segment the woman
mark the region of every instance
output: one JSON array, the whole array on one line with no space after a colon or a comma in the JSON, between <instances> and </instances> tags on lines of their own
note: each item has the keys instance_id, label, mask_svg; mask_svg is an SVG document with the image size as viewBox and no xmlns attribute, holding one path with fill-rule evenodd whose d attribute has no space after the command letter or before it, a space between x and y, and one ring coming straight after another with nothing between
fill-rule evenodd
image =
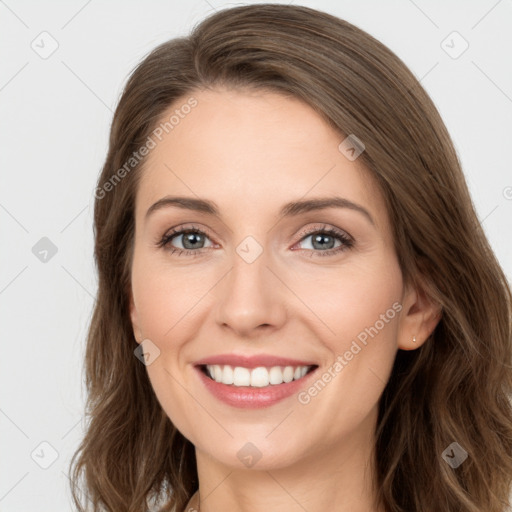
<instances>
[{"instance_id":1,"label":"woman","mask_svg":"<svg viewBox=\"0 0 512 512\"><path fill-rule=\"evenodd\" d=\"M336 17L305 7L267 4L237 7L219 12L199 24L189 37L171 40L152 51L131 75L113 118L109 151L95 194L95 252L99 275L98 295L88 339L86 359L89 425L83 441L72 462L73 494L80 511L79 479L94 510L127 511L307 510L366 511L506 511L512 476L511 292L478 222L453 145L436 108L414 76L392 52L362 30Z\"/></svg>"}]
</instances>

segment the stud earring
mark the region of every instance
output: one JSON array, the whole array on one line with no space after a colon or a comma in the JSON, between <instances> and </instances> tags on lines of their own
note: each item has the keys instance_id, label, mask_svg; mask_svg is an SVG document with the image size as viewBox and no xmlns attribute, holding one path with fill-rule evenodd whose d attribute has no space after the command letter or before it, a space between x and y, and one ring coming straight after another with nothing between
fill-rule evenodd
<instances>
[{"instance_id":1,"label":"stud earring","mask_svg":"<svg viewBox=\"0 0 512 512\"><path fill-rule=\"evenodd\" d=\"M413 336L412 341L414 344L416 342L416 338L417 337Z\"/></svg>"}]
</instances>

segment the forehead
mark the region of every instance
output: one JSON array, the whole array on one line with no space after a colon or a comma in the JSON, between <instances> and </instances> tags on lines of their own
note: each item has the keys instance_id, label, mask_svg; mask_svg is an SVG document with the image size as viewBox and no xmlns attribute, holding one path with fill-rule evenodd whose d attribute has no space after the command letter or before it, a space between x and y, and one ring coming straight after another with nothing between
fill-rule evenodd
<instances>
[{"instance_id":1,"label":"forehead","mask_svg":"<svg viewBox=\"0 0 512 512\"><path fill-rule=\"evenodd\" d=\"M369 209L374 205L376 211L382 207L382 200L372 177L358 160L351 161L337 148L346 136L331 127L308 105L298 99L271 92L230 90L196 91L178 101L162 115L162 124L192 96L197 102L196 106L180 116L179 121L164 133L149 154L143 168L137 196L137 208L147 207L165 194L182 194L213 198L218 205L229 204L239 212L247 212L258 205L279 207L285 202L307 196L341 195L350 200L366 203Z\"/></svg>"}]
</instances>

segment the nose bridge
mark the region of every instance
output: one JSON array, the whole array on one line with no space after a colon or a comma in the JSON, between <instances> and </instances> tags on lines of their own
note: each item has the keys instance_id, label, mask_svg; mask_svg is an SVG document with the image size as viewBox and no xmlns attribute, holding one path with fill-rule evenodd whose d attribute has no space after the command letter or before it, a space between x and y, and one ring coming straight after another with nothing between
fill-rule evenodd
<instances>
[{"instance_id":1,"label":"nose bridge","mask_svg":"<svg viewBox=\"0 0 512 512\"><path fill-rule=\"evenodd\" d=\"M246 237L234 250L232 258L232 266L221 287L217 312L217 321L221 324L227 325L240 333L248 334L250 330L262 325L278 326L284 321L285 313L283 291L283 286L275 276L276 269L272 268L273 259L269 249L263 247L254 237Z\"/></svg>"}]
</instances>

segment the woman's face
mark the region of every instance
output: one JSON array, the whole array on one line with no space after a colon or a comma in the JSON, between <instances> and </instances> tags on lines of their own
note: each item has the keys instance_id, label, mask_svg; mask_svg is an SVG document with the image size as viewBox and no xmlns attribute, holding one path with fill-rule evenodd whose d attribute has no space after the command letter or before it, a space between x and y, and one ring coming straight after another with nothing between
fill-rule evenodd
<instances>
[{"instance_id":1,"label":"woman's face","mask_svg":"<svg viewBox=\"0 0 512 512\"><path fill-rule=\"evenodd\" d=\"M389 377L397 349L406 348L414 333L406 319L415 294L406 292L394 249L389 221L382 196L355 152L338 148L345 137L333 130L307 104L273 93L217 90L195 92L196 106L182 109L189 97L177 102L164 118L164 123L178 109L172 129L160 130L146 162L136 199L136 223L132 278L131 317L137 341L143 340L148 374L158 400L176 427L201 451L228 466L268 468L284 467L316 454L351 450L359 444L368 444L376 422L378 400ZM314 201L336 200L338 205L316 209ZM214 382L200 365L209 363L214 376L228 383ZM209 206L193 207L200 201L207 201ZM184 228L189 234L174 234Z\"/></svg>"}]
</instances>

